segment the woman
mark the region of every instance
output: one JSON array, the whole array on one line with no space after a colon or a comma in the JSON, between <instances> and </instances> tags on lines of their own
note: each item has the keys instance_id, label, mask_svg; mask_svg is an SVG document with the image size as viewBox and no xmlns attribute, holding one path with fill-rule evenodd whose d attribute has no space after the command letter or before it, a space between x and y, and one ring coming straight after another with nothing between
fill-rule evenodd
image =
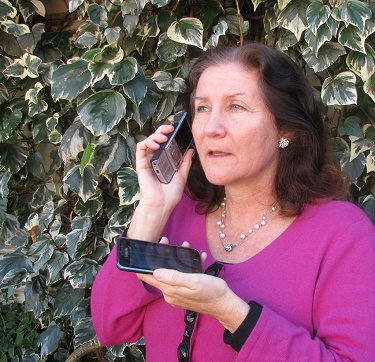
<instances>
[{"instance_id":1,"label":"woman","mask_svg":"<svg viewBox=\"0 0 375 362\"><path fill-rule=\"evenodd\" d=\"M193 247L201 251L205 266L213 265L206 274L191 274L163 269L156 270L153 275L139 275L116 270L114 250L97 276L92 292L92 313L94 326L102 343L110 345L135 341L145 335L148 361L375 361L375 232L373 224L359 208L345 201L332 201L344 194L342 178L329 153L323 124L310 87L296 65L280 52L259 43L251 43L241 47L225 47L205 52L194 65L190 74L192 130L197 152L188 151L181 166L169 185L160 183L151 170L150 158L172 129L171 125L163 125L152 135L138 144L136 156L141 198L127 233L131 238L165 242Z\"/></svg>"}]
</instances>

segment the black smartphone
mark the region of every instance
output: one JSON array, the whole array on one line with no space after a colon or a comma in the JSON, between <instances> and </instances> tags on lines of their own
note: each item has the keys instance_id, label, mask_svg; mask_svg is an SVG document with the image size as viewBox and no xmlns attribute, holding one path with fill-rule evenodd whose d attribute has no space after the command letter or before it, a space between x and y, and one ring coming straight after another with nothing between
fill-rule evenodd
<instances>
[{"instance_id":1,"label":"black smartphone","mask_svg":"<svg viewBox=\"0 0 375 362\"><path fill-rule=\"evenodd\" d=\"M151 274L155 269L160 268L174 269L182 272L191 273L203 273L203 268L200 253L195 249L172 245L133 239L125 237L121 237L117 243L117 267L122 270L140 273Z\"/></svg>"},{"instance_id":2,"label":"black smartphone","mask_svg":"<svg viewBox=\"0 0 375 362\"><path fill-rule=\"evenodd\" d=\"M156 175L161 183L169 183L172 179L175 173L179 168L183 157L186 152L193 144L193 138L190 126L186 118L187 112L181 112L175 115L172 125L175 127L173 132L168 135L168 140L160 145L160 148L155 153L151 159L151 164Z\"/></svg>"}]
</instances>

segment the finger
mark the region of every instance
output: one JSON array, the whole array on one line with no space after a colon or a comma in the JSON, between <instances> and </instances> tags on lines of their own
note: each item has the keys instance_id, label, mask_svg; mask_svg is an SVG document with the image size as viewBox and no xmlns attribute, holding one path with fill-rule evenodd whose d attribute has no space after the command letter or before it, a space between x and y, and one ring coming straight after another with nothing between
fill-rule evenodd
<instances>
[{"instance_id":1,"label":"finger","mask_svg":"<svg viewBox=\"0 0 375 362\"><path fill-rule=\"evenodd\" d=\"M160 240L159 243L162 244L169 244L169 241L167 237L163 236Z\"/></svg>"},{"instance_id":2,"label":"finger","mask_svg":"<svg viewBox=\"0 0 375 362\"><path fill-rule=\"evenodd\" d=\"M192 283L191 276L192 278L193 274L187 273L178 272L178 271L170 269L156 269L153 274L156 280L162 283L167 284L171 286L187 286Z\"/></svg>"},{"instance_id":3,"label":"finger","mask_svg":"<svg viewBox=\"0 0 375 362\"><path fill-rule=\"evenodd\" d=\"M206 252L202 252L201 255L201 261L203 265L206 260L207 258L207 253Z\"/></svg>"},{"instance_id":4,"label":"finger","mask_svg":"<svg viewBox=\"0 0 375 362\"><path fill-rule=\"evenodd\" d=\"M188 241L184 241L181 245L183 247L190 247L190 243Z\"/></svg>"}]
</instances>

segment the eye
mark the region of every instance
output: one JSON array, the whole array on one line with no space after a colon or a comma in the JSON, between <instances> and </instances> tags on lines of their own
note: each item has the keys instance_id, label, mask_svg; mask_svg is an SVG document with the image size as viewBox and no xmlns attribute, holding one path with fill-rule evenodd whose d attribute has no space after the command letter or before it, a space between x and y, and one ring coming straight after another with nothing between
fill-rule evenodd
<instances>
[{"instance_id":1,"label":"eye","mask_svg":"<svg viewBox=\"0 0 375 362\"><path fill-rule=\"evenodd\" d=\"M196 107L195 112L206 112L208 111L208 107L207 107L203 105L200 105Z\"/></svg>"},{"instance_id":2,"label":"eye","mask_svg":"<svg viewBox=\"0 0 375 362\"><path fill-rule=\"evenodd\" d=\"M241 110L245 108L238 104L232 104L231 107L233 110Z\"/></svg>"}]
</instances>

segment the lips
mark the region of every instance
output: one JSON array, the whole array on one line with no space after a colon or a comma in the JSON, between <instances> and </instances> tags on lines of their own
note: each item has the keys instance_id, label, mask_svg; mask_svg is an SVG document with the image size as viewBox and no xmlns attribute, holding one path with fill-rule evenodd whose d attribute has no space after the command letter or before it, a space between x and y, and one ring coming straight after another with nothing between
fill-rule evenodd
<instances>
[{"instance_id":1,"label":"lips","mask_svg":"<svg viewBox=\"0 0 375 362\"><path fill-rule=\"evenodd\" d=\"M216 157L221 156L225 156L229 154L221 151L209 151L208 154L210 156Z\"/></svg>"}]
</instances>

